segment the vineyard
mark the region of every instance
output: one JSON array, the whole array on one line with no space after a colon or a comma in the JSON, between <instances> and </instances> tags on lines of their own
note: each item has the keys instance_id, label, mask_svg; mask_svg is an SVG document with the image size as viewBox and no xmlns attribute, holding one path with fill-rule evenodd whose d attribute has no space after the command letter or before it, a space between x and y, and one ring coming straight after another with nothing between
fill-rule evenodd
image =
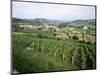
<instances>
[{"instance_id":1,"label":"vineyard","mask_svg":"<svg viewBox=\"0 0 100 75\"><path fill-rule=\"evenodd\" d=\"M83 42L78 41L78 40L71 39L67 39L61 40L63 39L54 38L42 37L38 35L37 36L35 35L26 34L20 35L13 34L13 38L14 38L12 42L13 46L13 68L19 72L22 73L29 73L44 72L57 71L74 70L78 70L95 69L96 67L96 48L95 44L90 44Z\"/></svg>"}]
</instances>

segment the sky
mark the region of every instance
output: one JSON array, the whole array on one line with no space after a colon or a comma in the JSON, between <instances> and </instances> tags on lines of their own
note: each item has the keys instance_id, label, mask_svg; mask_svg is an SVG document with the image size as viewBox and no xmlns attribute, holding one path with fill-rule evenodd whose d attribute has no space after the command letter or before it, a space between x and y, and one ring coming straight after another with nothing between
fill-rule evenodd
<instances>
[{"instance_id":1,"label":"sky","mask_svg":"<svg viewBox=\"0 0 100 75\"><path fill-rule=\"evenodd\" d=\"M39 18L43 18L57 20L65 20L67 21L78 20L82 19L81 20L91 19L95 19L95 7L93 6L87 6L71 5L55 4L38 3L20 2L17 2L13 1L12 6L12 17L16 18L25 19L30 19Z\"/></svg>"}]
</instances>

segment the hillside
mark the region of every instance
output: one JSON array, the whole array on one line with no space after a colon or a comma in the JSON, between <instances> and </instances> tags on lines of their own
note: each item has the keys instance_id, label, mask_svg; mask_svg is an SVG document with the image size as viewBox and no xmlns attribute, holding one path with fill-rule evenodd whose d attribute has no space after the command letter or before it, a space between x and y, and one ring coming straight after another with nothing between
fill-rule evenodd
<instances>
[{"instance_id":1,"label":"hillside","mask_svg":"<svg viewBox=\"0 0 100 75\"><path fill-rule=\"evenodd\" d=\"M83 25L95 25L96 24L95 19L89 19L85 20L76 20L71 22L70 24L74 25L78 24Z\"/></svg>"},{"instance_id":2,"label":"hillside","mask_svg":"<svg viewBox=\"0 0 100 75\"><path fill-rule=\"evenodd\" d=\"M64 23L66 22L62 20L55 20L42 18L29 19L24 19L12 18L12 21L13 23L17 22L21 22L33 24L33 25L36 24L49 23L53 24L51 23L55 24L59 24Z\"/></svg>"},{"instance_id":3,"label":"hillside","mask_svg":"<svg viewBox=\"0 0 100 75\"><path fill-rule=\"evenodd\" d=\"M68 25L95 25L96 23L95 24L95 19L91 19L83 20L76 20L68 22L69 21L58 20L54 20L42 18L28 19L24 19L12 18L12 22L14 23L19 22L29 23L34 25L35 24L49 23L57 24L65 26Z\"/></svg>"}]
</instances>

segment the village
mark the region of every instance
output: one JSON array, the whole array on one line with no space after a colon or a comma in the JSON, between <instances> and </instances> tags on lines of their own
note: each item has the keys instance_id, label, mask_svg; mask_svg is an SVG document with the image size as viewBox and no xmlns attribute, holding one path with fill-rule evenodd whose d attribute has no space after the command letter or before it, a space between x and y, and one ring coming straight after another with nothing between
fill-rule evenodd
<instances>
[{"instance_id":1,"label":"village","mask_svg":"<svg viewBox=\"0 0 100 75\"><path fill-rule=\"evenodd\" d=\"M75 30L77 29L75 29L76 25L75 27L69 27L71 26L67 27L69 26L61 28L59 27L60 25L59 24L51 23L43 23L39 25L37 24L33 24L21 22L18 22L17 24L17 28L19 28L23 30L27 30L27 29L31 30L34 29L43 31L48 32L53 32L56 36L55 37L64 39L69 38L77 40L87 41L85 42L93 40L92 41L94 42L95 41L95 37L93 36L88 35L87 33L88 27L86 26L82 26L84 27L80 26L76 26L78 27L80 27L79 29L82 31Z\"/></svg>"},{"instance_id":2,"label":"village","mask_svg":"<svg viewBox=\"0 0 100 75\"><path fill-rule=\"evenodd\" d=\"M24 29L24 30L29 29L38 29L46 31L52 30L55 31L59 31L58 25L59 26L58 24L48 23L44 23L40 25L34 25L26 23L18 23L18 27Z\"/></svg>"}]
</instances>

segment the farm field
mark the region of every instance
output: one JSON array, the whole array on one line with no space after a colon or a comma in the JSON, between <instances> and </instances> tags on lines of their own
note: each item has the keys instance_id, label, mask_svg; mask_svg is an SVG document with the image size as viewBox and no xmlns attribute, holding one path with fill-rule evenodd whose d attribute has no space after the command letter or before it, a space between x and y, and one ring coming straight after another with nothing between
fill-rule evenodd
<instances>
[{"instance_id":1,"label":"farm field","mask_svg":"<svg viewBox=\"0 0 100 75\"><path fill-rule=\"evenodd\" d=\"M14 69L21 73L30 73L45 72L56 71L73 70L78 70L95 69L96 67L96 48L95 43L91 44L92 43L82 41L69 38L65 38L59 37L58 38L59 33L60 35L64 34L64 33L56 32L57 33L58 33L58 35L56 34L56 37L55 34L54 36L55 32L46 32L44 31L38 30L34 30L26 29L28 30L18 29L17 32L13 32L12 35L13 39L14 38L12 42L13 44L13 65Z\"/></svg>"}]
</instances>

